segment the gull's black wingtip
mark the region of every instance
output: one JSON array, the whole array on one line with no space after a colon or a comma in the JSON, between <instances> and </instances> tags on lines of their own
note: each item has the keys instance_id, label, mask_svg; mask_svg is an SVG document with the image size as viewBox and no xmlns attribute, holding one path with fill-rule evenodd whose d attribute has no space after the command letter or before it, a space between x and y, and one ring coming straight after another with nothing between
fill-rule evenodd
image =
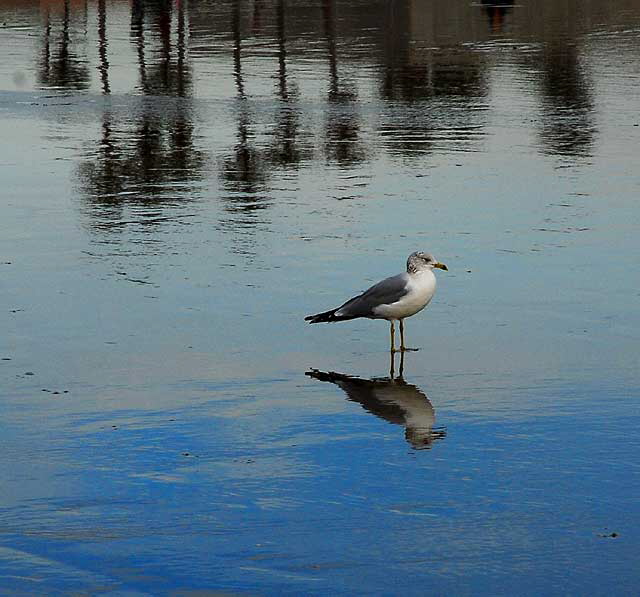
<instances>
[{"instance_id":1,"label":"gull's black wingtip","mask_svg":"<svg viewBox=\"0 0 640 597\"><path fill-rule=\"evenodd\" d=\"M305 317L305 321L308 321L310 324L335 321L336 319L334 316L336 309L334 309L329 311L312 315Z\"/></svg>"}]
</instances>

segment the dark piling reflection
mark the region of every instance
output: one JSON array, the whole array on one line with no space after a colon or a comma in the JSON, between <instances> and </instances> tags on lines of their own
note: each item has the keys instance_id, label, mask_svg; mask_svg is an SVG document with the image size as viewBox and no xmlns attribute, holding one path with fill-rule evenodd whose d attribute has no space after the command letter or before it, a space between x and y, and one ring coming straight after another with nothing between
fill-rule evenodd
<instances>
[{"instance_id":1,"label":"dark piling reflection","mask_svg":"<svg viewBox=\"0 0 640 597\"><path fill-rule=\"evenodd\" d=\"M272 42L276 50L277 68L273 74L276 82L273 107L275 114L267 129L268 142L259 143L255 133L264 117L253 104L251 98L252 88L246 84L244 62L251 57L244 47L244 38L249 33L255 36L262 33L265 5L261 2L254 3L252 12L242 0L234 0L230 3L231 13L230 19L233 74L236 93L234 115L236 127L236 141L232 149L221 157L220 178L225 192L222 196L227 214L220 223L220 229L225 232L230 231L234 233L234 252L253 256L255 252L255 239L252 235L256 228L268 224L265 211L270 207L269 182L278 170L297 171L302 163L313 159L313 145L309 133L303 132L300 122L301 111L297 86L291 80L288 70L289 58L287 44L287 6L284 0L278 0L270 6L275 17L275 26Z\"/></svg>"},{"instance_id":2,"label":"dark piling reflection","mask_svg":"<svg viewBox=\"0 0 640 597\"><path fill-rule=\"evenodd\" d=\"M593 100L591 89L577 43L571 40L562 39L550 42L543 48L541 81L542 111L540 122L540 135L545 152L567 156L590 156L596 131Z\"/></svg>"},{"instance_id":3,"label":"dark piling reflection","mask_svg":"<svg viewBox=\"0 0 640 597\"><path fill-rule=\"evenodd\" d=\"M316 0L304 8L286 0L229 0L195 3L166 0L133 0L125 5L130 9L129 38L133 52L127 53L108 36L119 31L123 2L99 0L93 5L63 1L43 4L37 74L42 86L75 89L99 89L105 97L114 93L120 82L113 79L126 55L139 76L134 95L116 93L114 102L104 101L101 134L78 170L81 186L90 201L97 225L118 224L124 205L180 202L206 173L207 156L197 149L192 97L197 93L191 61L227 63L226 71L216 74L216 82L233 76L234 90L226 96L233 141L219 145L216 138L203 139L215 157L224 211L218 229L232 232L243 250L254 243L255 229L266 224L273 193L285 177L291 181L305 164L320 169L323 161L344 170L375 161L379 150L403 158L420 159L433 152L467 152L483 149L492 67L499 59L489 43L508 29L515 45L523 40L540 49L514 58L542 109L536 116L540 151L575 159L590 155L596 134L593 88L582 48L581 12L545 1L543 10L533 10L509 0L487 0L475 5L456 0L445 4L417 3L406 0L366 5L347 4L339 0ZM310 70L320 81L324 95L303 95ZM96 48L86 48L91 26L97 34ZM313 114L322 113L318 128L314 127ZM271 91L263 82L273 80Z\"/></svg>"},{"instance_id":4,"label":"dark piling reflection","mask_svg":"<svg viewBox=\"0 0 640 597\"><path fill-rule=\"evenodd\" d=\"M488 20L489 27L492 34L502 34L504 27L506 18L514 5L514 0L482 0L482 5Z\"/></svg>"},{"instance_id":5,"label":"dark piling reflection","mask_svg":"<svg viewBox=\"0 0 640 597\"><path fill-rule=\"evenodd\" d=\"M278 63L277 83L277 97L278 101L275 125L272 136L273 140L267 149L268 161L276 167L288 170L297 170L303 161L310 160L313 155L312 146L309 139L302 139L300 123L300 116L299 95L297 87L291 83L288 71L288 61L286 27L286 7L285 0L277 0L276 9L276 36Z\"/></svg>"},{"instance_id":6,"label":"dark piling reflection","mask_svg":"<svg viewBox=\"0 0 640 597\"><path fill-rule=\"evenodd\" d=\"M38 66L38 82L45 87L54 87L75 90L87 90L90 85L90 72L84 44L84 37L74 30L74 24L77 25L78 15L72 20L70 0L65 0L62 7L63 11L59 19L53 16L49 7L45 7L42 38L42 50ZM81 19L86 28L86 11Z\"/></svg>"},{"instance_id":7,"label":"dark piling reflection","mask_svg":"<svg viewBox=\"0 0 640 597\"><path fill-rule=\"evenodd\" d=\"M109 75L109 64L107 51L108 47L108 43L106 33L106 5L105 0L99 0L97 8L98 10L98 26L99 48L99 56L100 64L98 68L100 74L102 86L102 90L104 94L110 94Z\"/></svg>"},{"instance_id":8,"label":"dark piling reflection","mask_svg":"<svg viewBox=\"0 0 640 597\"><path fill-rule=\"evenodd\" d=\"M226 192L222 197L225 203L225 210L228 215L221 223L221 230L241 231L254 228L259 221L258 214L270 205L264 196L268 174L268 165L263 151L256 144L252 131L252 113L246 91L243 70L243 46L241 0L234 0L231 4L231 15L233 74L236 91L236 103L234 113L236 120L236 142L230 155L223 156L220 175L223 186ZM244 233L235 236L234 252L252 254L253 241L249 239L244 243Z\"/></svg>"},{"instance_id":9,"label":"dark piling reflection","mask_svg":"<svg viewBox=\"0 0 640 597\"><path fill-rule=\"evenodd\" d=\"M446 428L435 428L435 411L427 396L415 385L407 383L403 377L404 355L401 353L399 375L395 375L393 354L391 356L390 377L365 379L334 372L324 372L314 369L304 374L310 377L322 381L334 383L344 391L348 400L359 403L366 411L390 423L405 426L405 440L416 450L429 449L435 441L442 439L446 436Z\"/></svg>"},{"instance_id":10,"label":"dark piling reflection","mask_svg":"<svg viewBox=\"0 0 640 597\"><path fill-rule=\"evenodd\" d=\"M264 187L267 176L267 170L264 158L255 144L251 129L251 111L245 89L242 60L242 54L241 9L240 0L235 0L232 4L233 66L233 74L236 90L236 102L235 115L237 119L237 141L233 149L233 154L224 159L221 175L225 188L235 193L224 197L229 203L229 210L234 211L238 209L248 212L266 207L259 199L257 195Z\"/></svg>"},{"instance_id":11,"label":"dark piling reflection","mask_svg":"<svg viewBox=\"0 0 640 597\"><path fill-rule=\"evenodd\" d=\"M192 74L190 65L186 58L186 50L188 39L186 16L187 9L184 2L174 4L168 0L157 1L147 0L132 0L130 35L132 42L136 48L140 85L143 92L148 95L169 95L179 97L191 96L192 86ZM177 38L176 43L172 43L172 32L175 32Z\"/></svg>"},{"instance_id":12,"label":"dark piling reflection","mask_svg":"<svg viewBox=\"0 0 640 597\"><path fill-rule=\"evenodd\" d=\"M117 230L124 228L131 223L125 214L130 208L137 211L135 222L153 227L165 221L164 209L170 209L198 179L206 161L205 156L196 146L190 98L192 72L185 53L186 35L185 9L182 2L174 9L172 2L133 1L129 37L136 50L140 87L145 95L173 96L162 100L143 97L132 99L125 115L106 100L102 115L101 136L90 156L79 164L77 172L81 187L90 204L87 212L92 228ZM110 92L107 28L108 5L101 1L98 5L98 18L100 73L102 92L106 97ZM173 31L177 38L176 48L172 42Z\"/></svg>"},{"instance_id":13,"label":"dark piling reflection","mask_svg":"<svg viewBox=\"0 0 640 597\"><path fill-rule=\"evenodd\" d=\"M409 158L438 149L470 150L483 132L483 101L488 93L486 57L463 44L473 37L474 29L470 11L463 20L456 14L449 14L447 6L441 4L443 15L432 5L417 5L404 1L389 3L387 17L388 31L384 38L383 63L380 73L380 95L393 109L384 112L380 133L388 151ZM440 33L449 26L452 21L458 25L446 35Z\"/></svg>"},{"instance_id":14,"label":"dark piling reflection","mask_svg":"<svg viewBox=\"0 0 640 597\"><path fill-rule=\"evenodd\" d=\"M323 29L327 44L327 54L329 70L328 92L327 97L327 111L324 131L325 143L324 149L328 161L335 162L342 167L348 167L364 161L367 157L365 147L360 138L359 108L357 91L354 81L342 81L339 75L337 42L336 35L336 22L334 0L322 0Z\"/></svg>"}]
</instances>

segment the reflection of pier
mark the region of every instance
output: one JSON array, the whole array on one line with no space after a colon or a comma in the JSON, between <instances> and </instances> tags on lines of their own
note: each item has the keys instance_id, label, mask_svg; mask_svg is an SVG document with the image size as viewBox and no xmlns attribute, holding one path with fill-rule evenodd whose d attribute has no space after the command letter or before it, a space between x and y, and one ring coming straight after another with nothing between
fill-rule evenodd
<instances>
[{"instance_id":1,"label":"reflection of pier","mask_svg":"<svg viewBox=\"0 0 640 597\"><path fill-rule=\"evenodd\" d=\"M44 24L43 29L43 46L38 68L38 79L41 85L48 87L53 87L76 90L83 90L88 88L90 84L90 75L84 40L80 43L72 40L71 29L78 25L78 17L72 14L70 0L65 0L62 4L62 14L57 18L52 13L51 7L45 5L43 15ZM79 17L84 28L86 26L87 15L86 10Z\"/></svg>"},{"instance_id":2,"label":"reflection of pier","mask_svg":"<svg viewBox=\"0 0 640 597\"><path fill-rule=\"evenodd\" d=\"M107 51L108 45L106 31L106 7L105 0L98 0L98 25L99 47L100 66L98 67L101 76L102 88L104 94L109 94L110 92L109 77L108 79L109 65Z\"/></svg>"},{"instance_id":3,"label":"reflection of pier","mask_svg":"<svg viewBox=\"0 0 640 597\"><path fill-rule=\"evenodd\" d=\"M131 39L136 48L140 86L145 94L175 98L159 99L131 98L128 115L123 120L111 101L105 100L102 118L102 135L95 152L78 167L78 175L92 207L88 210L93 226L118 230L128 224L124 214L129 206L140 205L169 207L174 199L171 188L192 185L204 163L204 157L194 144L194 127L188 95L191 88L191 71L185 55L186 31L185 8L180 5L174 10L171 2L134 1L132 6ZM107 28L108 4L101 0L98 4L98 18L100 74L102 92L107 96L110 92ZM155 208L149 223L163 221ZM175 50L171 41L174 28L177 38Z\"/></svg>"},{"instance_id":4,"label":"reflection of pier","mask_svg":"<svg viewBox=\"0 0 640 597\"><path fill-rule=\"evenodd\" d=\"M186 5L182 2L175 4L169 0L156 1L148 0L133 0L131 11L131 37L135 44L138 61L140 84L143 92L148 95L170 95L180 97L186 97L191 93L192 75L190 67L186 60L186 53L188 41L188 34L186 22ZM172 45L172 34L175 29L176 43Z\"/></svg>"},{"instance_id":5,"label":"reflection of pier","mask_svg":"<svg viewBox=\"0 0 640 597\"><path fill-rule=\"evenodd\" d=\"M223 229L251 226L256 211L266 208L268 204L260 196L260 192L265 186L267 168L264 155L255 145L251 132L251 112L245 89L242 58L243 52L241 3L237 0L231 4L232 14L233 56L233 74L236 90L236 105L234 110L237 121L236 143L232 155L224 158L220 175L225 188L228 191L223 198L230 217L223 222Z\"/></svg>"},{"instance_id":6,"label":"reflection of pier","mask_svg":"<svg viewBox=\"0 0 640 597\"><path fill-rule=\"evenodd\" d=\"M581 62L575 43L566 43L550 42L544 47L542 56L543 70L540 78L541 98L540 135L544 151L554 154L572 156L589 155L591 150L596 129L593 111L593 102L584 66Z\"/></svg>"},{"instance_id":7,"label":"reflection of pier","mask_svg":"<svg viewBox=\"0 0 640 597\"><path fill-rule=\"evenodd\" d=\"M134 99L125 124L110 102L105 102L102 138L95 153L81 169L87 193L94 197L144 197L145 201L161 200L170 184L186 183L203 170L204 156L194 149L193 59L231 64L235 78L234 139L227 147L214 146L227 212L240 215L245 228L253 220L246 214L269 207L269 187L280 169L294 172L315 155L345 169L367 161L372 154L362 132L370 125L383 149L395 155L414 156L435 151L472 150L483 137L490 78L487 74L495 59L491 43L508 31L511 66L527 68L527 80L534 80L540 108L538 129L542 152L576 157L590 154L596 131L589 73L584 64L581 32L590 27L590 19L605 22L610 16L595 3L590 14L567 11L550 0L544 0L535 7L499 0L471 5L460 0L438 5L414 0L370 4L365 10L341 0L319 0L303 8L285 0L224 0L219 3L192 3L167 0L98 0L93 4L71 0L32 1L34 14L42 19L41 48L37 58L38 81L44 86L80 91L99 89L104 96L114 93L113 68L122 64L117 44L108 37L114 29L113 14L130 10L130 43L138 73L137 91L146 96L184 99L183 103L167 99L167 109L157 109L153 101ZM302 118L307 79L296 76L306 68L325 73L321 98L319 126ZM360 82L358 73L366 72L378 85L371 92ZM537 42L526 54L518 54L517 43ZM270 98L264 88L270 70L272 85ZM260 77L252 76L259 57ZM223 226L233 228L233 216ZM372 102L363 110L363 98Z\"/></svg>"},{"instance_id":8,"label":"reflection of pier","mask_svg":"<svg viewBox=\"0 0 640 597\"><path fill-rule=\"evenodd\" d=\"M493 34L499 34L503 32L506 17L511 10L514 4L514 0L480 0L483 6L487 17L490 29Z\"/></svg>"},{"instance_id":9,"label":"reflection of pier","mask_svg":"<svg viewBox=\"0 0 640 597\"><path fill-rule=\"evenodd\" d=\"M329 86L326 122L324 131L325 141L325 152L329 160L337 162L341 166L346 167L364 161L366 157L364 146L359 140L360 130L358 111L357 91L354 82L341 81L339 75L335 17L335 0L322 0L322 7L324 31L328 48L327 54L329 65Z\"/></svg>"},{"instance_id":10,"label":"reflection of pier","mask_svg":"<svg viewBox=\"0 0 640 597\"><path fill-rule=\"evenodd\" d=\"M287 169L297 169L303 161L311 158L312 152L308 137L301 132L300 122L299 93L296 85L291 83L287 70L288 61L286 27L286 9L285 0L277 0L276 9L277 32L278 80L278 106L275 126L273 132L273 140L268 150L268 161L275 166Z\"/></svg>"},{"instance_id":11,"label":"reflection of pier","mask_svg":"<svg viewBox=\"0 0 640 597\"><path fill-rule=\"evenodd\" d=\"M407 1L390 3L386 20L390 25L385 40L381 73L380 95L389 103L399 103L403 109L386 111L381 120L379 132L388 150L409 157L438 149L463 149L478 140L482 133L484 122L483 104L488 91L486 79L487 65L485 56L468 48L461 48L458 41L475 34L475 13L454 2L439 4L436 11L432 4Z\"/></svg>"}]
</instances>

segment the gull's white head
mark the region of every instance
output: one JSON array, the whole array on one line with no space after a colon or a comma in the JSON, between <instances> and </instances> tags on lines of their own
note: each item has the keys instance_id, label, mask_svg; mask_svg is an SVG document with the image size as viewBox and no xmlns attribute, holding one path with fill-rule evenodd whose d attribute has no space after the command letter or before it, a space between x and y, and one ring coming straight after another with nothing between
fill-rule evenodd
<instances>
[{"instance_id":1,"label":"gull's white head","mask_svg":"<svg viewBox=\"0 0 640 597\"><path fill-rule=\"evenodd\" d=\"M407 264L407 273L415 273L436 268L448 271L447 266L437 261L431 254L424 252L414 252L408 257Z\"/></svg>"}]
</instances>

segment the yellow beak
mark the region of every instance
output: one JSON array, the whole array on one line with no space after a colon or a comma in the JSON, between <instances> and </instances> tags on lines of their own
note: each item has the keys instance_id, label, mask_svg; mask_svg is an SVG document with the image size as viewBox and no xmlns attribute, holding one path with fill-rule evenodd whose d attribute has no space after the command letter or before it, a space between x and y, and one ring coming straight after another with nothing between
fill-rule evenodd
<instances>
[{"instance_id":1,"label":"yellow beak","mask_svg":"<svg viewBox=\"0 0 640 597\"><path fill-rule=\"evenodd\" d=\"M448 271L448 269L446 265L442 263L437 263L432 267L436 268L441 269L445 271Z\"/></svg>"}]
</instances>

